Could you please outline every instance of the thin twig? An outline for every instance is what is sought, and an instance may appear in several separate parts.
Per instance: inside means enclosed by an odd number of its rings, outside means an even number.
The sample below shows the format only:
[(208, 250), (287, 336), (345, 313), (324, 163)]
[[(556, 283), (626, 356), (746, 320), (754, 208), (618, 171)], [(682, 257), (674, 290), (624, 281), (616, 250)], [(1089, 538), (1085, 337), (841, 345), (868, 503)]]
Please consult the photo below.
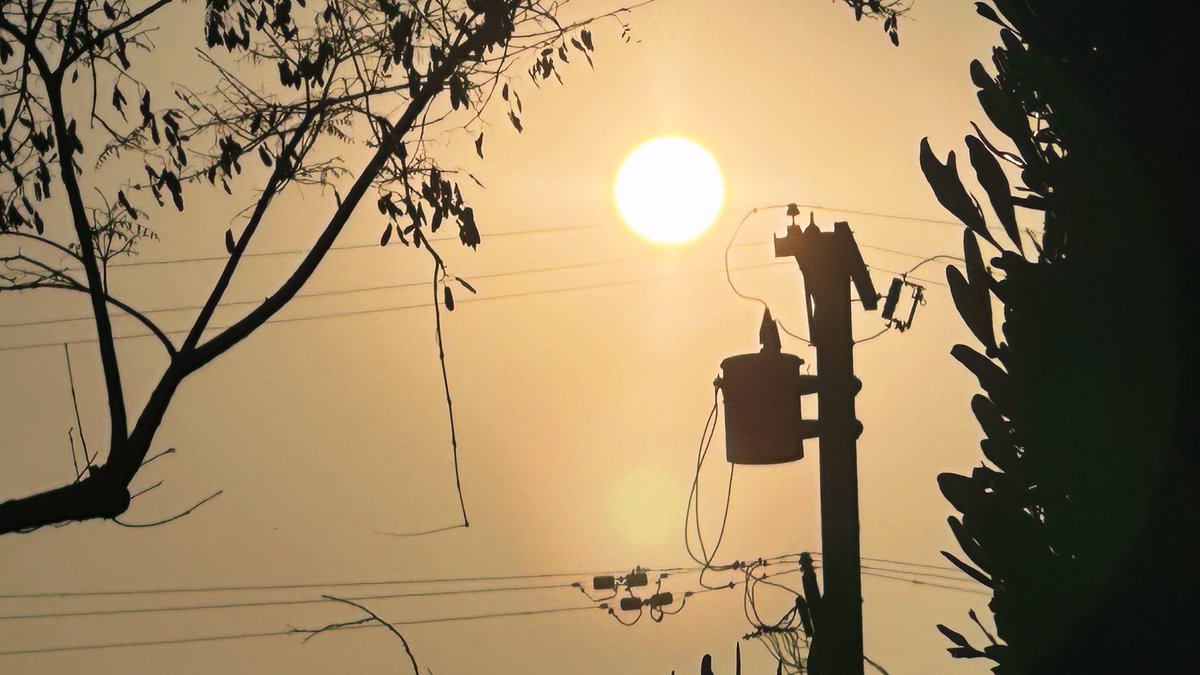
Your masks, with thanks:
[[(86, 439), (82, 423), (75, 387), (69, 347), (66, 343), (63, 343), (64, 352), (70, 388), (70, 390), (76, 422), (76, 427), (79, 431), (82, 449), (85, 462), (85, 467), (81, 470), (76, 461), (75, 465), (77, 481), (90, 466), (93, 458), (88, 450)], [(75, 456), (74, 447), (72, 441), (72, 454), (73, 462), (75, 462)]]
[(156, 483), (133, 494), (130, 498), (131, 501), (136, 498), (160, 486), (164, 482), (161, 480)]
[(141, 463), (143, 467), (153, 461), (165, 455), (174, 454), (177, 450), (173, 447), (158, 453), (146, 459)]
[(330, 595), (322, 595), (326, 599), (350, 605), (368, 614), (369, 618), (337, 624), (331, 624), (314, 631), (300, 631), (311, 633), (304, 640), (305, 642), (318, 634), (326, 631), (348, 626), (359, 625), (374, 621), (385, 627), (400, 640), (408, 657), (415, 675), (420, 675), (420, 669), (408, 642), (399, 630), (391, 623), (376, 614), (365, 606), (348, 599)]
[(121, 521), (115, 517), (110, 520), (122, 526), (133, 528), (140, 528), (153, 527), (166, 524), (188, 515), (207, 502), (222, 494), (224, 490), (219, 490), (205, 498), (188, 509), (178, 514), (162, 520), (146, 523), (128, 523)]

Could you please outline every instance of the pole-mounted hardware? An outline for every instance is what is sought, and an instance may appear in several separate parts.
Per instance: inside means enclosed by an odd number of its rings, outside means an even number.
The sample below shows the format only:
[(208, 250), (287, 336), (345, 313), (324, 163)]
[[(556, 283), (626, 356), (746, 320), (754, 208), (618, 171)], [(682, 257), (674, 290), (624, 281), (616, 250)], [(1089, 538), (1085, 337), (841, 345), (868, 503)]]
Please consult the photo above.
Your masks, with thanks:
[[(880, 316), (886, 321), (888, 326), (893, 326), (901, 333), (912, 327), (917, 307), (925, 304), (924, 287), (908, 280), (907, 275), (893, 279)], [(905, 287), (912, 288), (911, 298), (912, 302), (907, 321), (894, 318), (894, 314), (902, 292)]]

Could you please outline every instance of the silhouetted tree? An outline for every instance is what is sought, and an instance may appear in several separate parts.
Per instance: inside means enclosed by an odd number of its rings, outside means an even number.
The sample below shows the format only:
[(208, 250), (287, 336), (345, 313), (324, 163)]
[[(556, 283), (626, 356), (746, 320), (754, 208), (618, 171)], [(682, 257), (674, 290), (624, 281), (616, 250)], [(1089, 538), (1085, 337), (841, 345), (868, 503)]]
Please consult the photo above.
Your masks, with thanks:
[[(462, 244), (474, 248), (481, 241), (472, 209), (465, 203), (452, 168), (441, 167), (427, 151), (426, 140), (435, 130), (466, 129), (483, 155), (480, 110), (499, 103), (518, 132), (522, 105), (510, 73), (517, 66), (537, 81), (559, 76), (557, 67), (573, 54), (590, 61), (593, 42), (585, 23), (561, 26), (556, 17), (559, 4), (537, 0), (319, 0), (311, 8), (302, 0), (210, 0), (200, 7), (175, 0), (39, 0), (21, 3), (3, 0), (0, 14), (0, 292), (58, 289), (85, 294), (93, 316), (108, 403), (109, 437), (106, 447), (86, 455), (78, 474), (61, 486), (0, 504), (0, 533), (26, 531), (52, 523), (119, 516), (130, 506), (129, 484), (147, 460), (157, 430), (180, 384), (255, 331), (286, 305), (310, 278), (358, 207), (371, 199), (386, 218), (380, 245), (395, 239), (429, 251), (448, 310), (453, 300), (443, 263), (426, 236), (444, 226), (454, 227)], [(136, 251), (139, 243), (169, 230), (173, 212), (211, 197), (215, 190), (254, 196), (239, 225), (223, 233), (229, 258), (189, 329), (179, 341), (109, 288), (108, 269), (112, 260)], [(315, 185), (335, 209), (290, 275), (257, 306), (225, 328), (211, 323), (253, 238), (277, 203)], [(141, 410), (129, 410), (112, 323), (113, 311), (134, 317), (161, 342), (168, 361)], [(152, 38), (168, 22), (193, 26), (203, 45), (192, 60), (167, 60)], [(349, 166), (337, 153), (354, 142), (371, 148), (364, 166)], [(207, 71), (212, 85), (194, 89), (168, 81), (165, 63), (179, 79)]]
[[(923, 141), (919, 162), (940, 203), (965, 224), (966, 275), (953, 267), (946, 269), (954, 303), (984, 351), (957, 344), (951, 353), (977, 377), (984, 392), (970, 403), (986, 437), (980, 445), (986, 461), (967, 475), (941, 474), (938, 485), (961, 516), (948, 520), (967, 560), (945, 552), (950, 561), (992, 590), (995, 637), (970, 613), (987, 642), (981, 647), (944, 625), (955, 657), (992, 659), (997, 673), (1165, 672), (1179, 659), (1176, 648), (1190, 640), (1183, 618), (1194, 610), (1196, 584), (1186, 556), (1196, 548), (1195, 436), (1186, 427), (1184, 374), (1194, 359), (1181, 321), (1194, 295), (1182, 253), (1189, 179), (1196, 172), (1181, 148), (1194, 143), (1197, 90), (1191, 26), (1163, 6), (1053, 0), (995, 0), (976, 4), (979, 14), (1002, 27), (990, 71), (977, 61), (969, 68), (983, 112), (1005, 138), (987, 138), (978, 127), (966, 139), (970, 164), (1000, 227), (996, 229), (959, 178), (954, 152), (943, 164)], [(1015, 209), (1041, 211), (1044, 233), (1021, 237)], [(994, 332), (993, 305), (1003, 307), (1001, 339)], [(986, 263), (980, 239), (997, 253)], [(1007, 174), (1020, 176), (1014, 192)]]

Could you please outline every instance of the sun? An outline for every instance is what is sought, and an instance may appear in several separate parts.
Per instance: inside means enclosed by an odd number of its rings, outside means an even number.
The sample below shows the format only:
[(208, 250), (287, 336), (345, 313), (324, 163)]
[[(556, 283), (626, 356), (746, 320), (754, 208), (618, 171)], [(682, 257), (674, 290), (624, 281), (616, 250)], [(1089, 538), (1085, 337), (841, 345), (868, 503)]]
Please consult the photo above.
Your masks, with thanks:
[(633, 231), (649, 241), (661, 244), (680, 244), (693, 240), (707, 230), (715, 219), (722, 205), (724, 193), (724, 184), (720, 170), (714, 158), (699, 144), (682, 137), (660, 137), (641, 144), (627, 157), (618, 171), (614, 188), (615, 201), (622, 217)]

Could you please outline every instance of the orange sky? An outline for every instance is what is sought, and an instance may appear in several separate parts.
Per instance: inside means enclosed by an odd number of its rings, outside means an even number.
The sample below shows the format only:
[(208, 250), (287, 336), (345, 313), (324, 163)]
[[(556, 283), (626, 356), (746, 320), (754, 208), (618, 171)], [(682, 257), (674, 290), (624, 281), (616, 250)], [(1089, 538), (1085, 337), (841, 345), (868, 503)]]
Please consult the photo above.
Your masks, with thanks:
[[(187, 518), (160, 528), (133, 531), (97, 521), (0, 539), (0, 592), (281, 584), (363, 579), (442, 578), (686, 565), (681, 528), (696, 448), (721, 358), (757, 349), (759, 307), (733, 296), (720, 273), (723, 249), (739, 220), (754, 207), (791, 202), (947, 220), (918, 171), (917, 148), (924, 135), (944, 154), (981, 118), (966, 69), (971, 58), (986, 58), (995, 32), (967, 3), (917, 3), (895, 49), (876, 25), (858, 25), (842, 4), (809, 0), (663, 0), (628, 16), (636, 43), (622, 44), (616, 23), (596, 27), (596, 70), (578, 62), (565, 71), (566, 86), (519, 86), (526, 110), (520, 135), (494, 110), (481, 162), (466, 135), (447, 135), (446, 160), (463, 164), (489, 187), (469, 190), (484, 237), (478, 251), (447, 249), (451, 273), (470, 279), (481, 293), (443, 318), (470, 528), (410, 539), (378, 534), (449, 526), (459, 517), (431, 308), (376, 311), (428, 302), (427, 285), (297, 300), (280, 318), (360, 311), (356, 316), (270, 325), (185, 383), (159, 433), (157, 447), (179, 449), (143, 471), (133, 488), (166, 481), (131, 507), (131, 522), (166, 516), (221, 488), (225, 493)], [(971, 341), (943, 286), (930, 284), (912, 332), (888, 334), (856, 349), (856, 369), (865, 386), (858, 400), (863, 555), (941, 566), (938, 550), (955, 548), (934, 476), (977, 464), (979, 431), (967, 407), (976, 385), (948, 354), (954, 342)], [(680, 615), (626, 629), (599, 611), (404, 627), (420, 664), (436, 673), (692, 673), (709, 650), (719, 673), (732, 672), (733, 643), (748, 630), (738, 590), (697, 596)], [(65, 432), (74, 424), (60, 342), (88, 338), (87, 322), (0, 329), (0, 497), (62, 482), (71, 467)], [(0, 658), (3, 672), (404, 672), (404, 651), (384, 631), (366, 630), (324, 635), (304, 644), (290, 637)], [(612, 202), (612, 181), (622, 158), (640, 143), (661, 134), (686, 136), (710, 150), (726, 178), (725, 206), (707, 235), (678, 248), (655, 247), (626, 231)], [(356, 617), (353, 611), (326, 604), (111, 617), (0, 620), (0, 650), (275, 630)], [(868, 576), (864, 578), (866, 653), (893, 673), (984, 673), (986, 664), (950, 660), (935, 622), (966, 627), (968, 607), (986, 614), (986, 597)], [(803, 462), (738, 469), (722, 558), (745, 558), (819, 549), (816, 442)], [(819, 209), (818, 224), (848, 219), (871, 267), (905, 270), (916, 261), (880, 248), (925, 255), (959, 253), (960, 227)], [(333, 251), (305, 293), (427, 281), (431, 270), (424, 253), (394, 247)], [(400, 621), (585, 604), (573, 588), (369, 602), (380, 613)], [(176, 219), (169, 213), (139, 260), (223, 255), (223, 231), (240, 204), (214, 197)], [(159, 307), (195, 304), (220, 270), (211, 262), (120, 268), (113, 283), (137, 305)], [(0, 600), (0, 614), (206, 601), (314, 598), (303, 591), (139, 598)], [(777, 318), (804, 331), (801, 279), (794, 265), (734, 273), (740, 287), (768, 299)], [(303, 247), (333, 204), (315, 193), (282, 207), (253, 250), (276, 251)], [(79, 344), (71, 351), (85, 428), (94, 439), (104, 438), (105, 404), (94, 344)], [(776, 209), (747, 219), (732, 257), (734, 268), (773, 262), (770, 237), (788, 222)], [(140, 406), (162, 361), (151, 339), (120, 341), (130, 402)], [(0, 296), (0, 324), (81, 315), (85, 307), (71, 298)], [(252, 258), (228, 297), (253, 299), (278, 283), (296, 257)], [(705, 477), (706, 527), (716, 529), (727, 467), (720, 432)], [(378, 241), (380, 224), (368, 204), (338, 246)], [(747, 674), (775, 672), (761, 645), (743, 643)], [(864, 337), (881, 327), (879, 316), (857, 311), (855, 332)], [(695, 577), (670, 578), (663, 587), (678, 593), (695, 587)], [(814, 362), (810, 349), (785, 338), (784, 349)], [(930, 264), (918, 276), (941, 282), (943, 264)], [(490, 277), (494, 274), (572, 265), (573, 269)], [(163, 318), (169, 328), (185, 326), (189, 313)], [(893, 275), (876, 271), (875, 287), (885, 291)], [(506, 236), (501, 233), (545, 228), (563, 232)]]

